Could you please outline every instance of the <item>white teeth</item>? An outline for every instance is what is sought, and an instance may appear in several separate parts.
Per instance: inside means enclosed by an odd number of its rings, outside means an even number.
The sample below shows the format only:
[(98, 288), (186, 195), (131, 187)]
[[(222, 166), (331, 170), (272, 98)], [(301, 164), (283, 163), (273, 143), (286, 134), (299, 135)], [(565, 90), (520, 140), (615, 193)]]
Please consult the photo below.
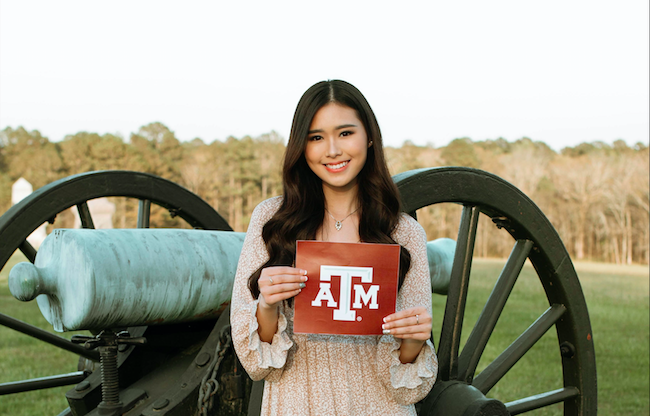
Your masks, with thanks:
[(339, 169), (347, 165), (349, 161), (345, 161), (335, 165), (327, 164), (326, 166), (330, 169)]

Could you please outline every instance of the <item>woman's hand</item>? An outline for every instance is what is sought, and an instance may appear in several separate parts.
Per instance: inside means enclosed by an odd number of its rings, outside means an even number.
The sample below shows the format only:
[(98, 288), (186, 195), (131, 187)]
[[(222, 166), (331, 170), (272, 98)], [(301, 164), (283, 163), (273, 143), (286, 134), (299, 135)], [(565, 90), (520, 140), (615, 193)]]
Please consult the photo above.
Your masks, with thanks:
[(278, 320), (278, 313), (277, 306), (279, 302), (297, 295), (305, 285), (307, 278), (305, 270), (283, 266), (274, 266), (263, 269), (258, 280), (258, 286), (260, 291), (259, 302), (256, 314), (259, 326), (258, 331), (260, 338), (263, 342), (272, 342), (273, 336), (277, 330)]
[(384, 334), (388, 334), (392, 335), (396, 338), (407, 339), (411, 339), (425, 341), (429, 339), (431, 335), (432, 324), (432, 320), (426, 308), (419, 306), (400, 311), (385, 317), (382, 327)]
[(259, 306), (265, 309), (274, 309), (279, 302), (295, 296), (300, 293), (301, 289), (305, 287), (305, 283), (307, 280), (306, 271), (298, 268), (282, 266), (274, 266), (263, 269), (258, 280), (258, 285), (260, 293), (259, 302)]
[(400, 349), (400, 356), (399, 358), (402, 363), (412, 363), (417, 357), (426, 341), (431, 337), (432, 319), (426, 308), (419, 306), (400, 311), (393, 314), (389, 315), (384, 318), (383, 333), (392, 335), (403, 340)]

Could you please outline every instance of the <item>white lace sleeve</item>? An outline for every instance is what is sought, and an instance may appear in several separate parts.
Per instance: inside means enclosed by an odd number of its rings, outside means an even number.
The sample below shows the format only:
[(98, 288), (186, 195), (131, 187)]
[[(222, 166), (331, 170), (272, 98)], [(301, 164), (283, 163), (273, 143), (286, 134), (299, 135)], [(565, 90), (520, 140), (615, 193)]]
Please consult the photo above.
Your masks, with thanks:
[[(385, 335), (380, 338), (377, 353), (378, 374), (382, 377), (384, 385), (399, 404), (410, 404), (418, 402), (426, 396), (433, 386), (437, 377), (438, 363), (433, 345), (429, 340), (425, 343), (413, 363), (402, 364), (399, 358), (401, 341), (390, 335)], [(428, 264), (426, 246), (426, 234), (420, 225), (414, 220), (404, 214), (397, 229), (393, 235), (394, 239), (408, 250), (411, 256), (411, 266), (397, 297), (397, 310), (407, 309), (416, 306), (426, 306), (431, 315), (432, 292)]]

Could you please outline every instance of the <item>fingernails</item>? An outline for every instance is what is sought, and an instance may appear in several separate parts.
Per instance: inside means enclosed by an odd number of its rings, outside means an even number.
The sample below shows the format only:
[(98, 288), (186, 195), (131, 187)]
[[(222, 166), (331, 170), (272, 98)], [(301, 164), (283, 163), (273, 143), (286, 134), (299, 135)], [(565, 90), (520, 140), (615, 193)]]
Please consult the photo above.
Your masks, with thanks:
[(386, 335), (390, 334), (390, 330), (388, 329), (384, 329), (383, 332), (384, 335)]
[(300, 283), (299, 286), (301, 289), (306, 287), (306, 284), (304, 283)]
[(383, 322), (388, 322), (388, 320), (385, 316), (383, 319)]
[(305, 270), (301, 270), (301, 273), (306, 276), (307, 275), (307, 271)]
[(307, 281), (309, 279), (307, 278), (309, 277), (306, 276), (302, 277), (303, 282), (304, 281)]

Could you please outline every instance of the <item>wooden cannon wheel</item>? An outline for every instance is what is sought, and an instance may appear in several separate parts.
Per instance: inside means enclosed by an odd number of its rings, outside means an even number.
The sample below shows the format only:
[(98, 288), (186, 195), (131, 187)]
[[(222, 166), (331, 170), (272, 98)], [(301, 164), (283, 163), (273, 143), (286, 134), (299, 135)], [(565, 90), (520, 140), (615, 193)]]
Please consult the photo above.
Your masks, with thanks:
[[(418, 209), (439, 203), (455, 203), (463, 206), (457, 241), (457, 248), (438, 346), (440, 368), (438, 381), (429, 395), (419, 406), (419, 415), (503, 415), (524, 413), (563, 401), (565, 415), (596, 415), (596, 367), (588, 313), (578, 279), (566, 249), (549, 221), (530, 199), (509, 183), (491, 174), (474, 169), (449, 167), (417, 170), (396, 175), (394, 179), (400, 189), (405, 211), (415, 216)], [(93, 228), (86, 201), (103, 196), (124, 196), (140, 199), (138, 227), (148, 227), (149, 203), (158, 204), (184, 219), (191, 227), (216, 230), (232, 230), (226, 221), (199, 197), (172, 182), (140, 172), (108, 171), (82, 174), (63, 179), (41, 188), (0, 217), (0, 269), (14, 251), (19, 248), (32, 262), (36, 254), (25, 238), (41, 224), (66, 209), (76, 205), (85, 228)], [(126, 415), (164, 414), (196, 414), (196, 391), (229, 328), (228, 316), (225, 312), (217, 322), (130, 329), (134, 336), (144, 335), (151, 341), (148, 347), (130, 348), (120, 353), (120, 385), (126, 401), (132, 406)], [(461, 350), (461, 334), (466, 308), (478, 219), (481, 214), (486, 215), (515, 239), (513, 250), (469, 337)], [(526, 259), (534, 266), (548, 301), (549, 308), (500, 355), (482, 371), (477, 371), (478, 364)], [(554, 325), (557, 332), (557, 353), (561, 358), (563, 379), (558, 381), (558, 389), (546, 391), (505, 404), (495, 398), (485, 398), (518, 360)], [(62, 345), (60, 340), (45, 339), (45, 341), (82, 355), (79, 375), (54, 376), (39, 388), (78, 383), (67, 395), (75, 406), (75, 414), (91, 414), (100, 400), (98, 390), (101, 380), (92, 363), (96, 356), (71, 343)], [(221, 392), (219, 400), (230, 399), (229, 406), (217, 406), (210, 414), (246, 414), (251, 381), (243, 375), (231, 353), (224, 363), (220, 376), (235, 381), (235, 391)], [(12, 318), (0, 314), (0, 324), (13, 328), (17, 325)], [(79, 386), (85, 382), (89, 385), (79, 391)], [(61, 415), (72, 414), (68, 408)]]
[[(42, 187), (8, 210), (0, 219), (0, 270), (4, 266), (15, 250), (19, 249), (33, 263), (37, 253), (26, 239), (33, 231), (46, 221), (53, 223), (59, 213), (76, 206), (83, 228), (94, 228), (93, 221), (88, 205), (89, 200), (102, 197), (127, 197), (139, 200), (137, 228), (148, 228), (152, 203), (168, 210), (172, 216), (180, 216), (190, 227), (198, 229), (232, 231), (227, 222), (208, 204), (195, 194), (172, 182), (146, 173), (126, 171), (98, 171), (70, 176)], [(150, 341), (146, 346), (120, 349), (118, 357), (120, 397), (126, 408), (138, 408), (125, 414), (145, 414), (148, 410), (160, 415), (175, 408), (196, 409), (198, 390), (203, 378), (211, 369), (211, 363), (215, 362), (217, 346), (229, 337), (229, 313), (222, 313), (220, 320), (166, 326), (129, 328), (130, 335), (137, 337), (144, 336)], [(66, 395), (73, 409), (65, 409), (60, 415), (96, 413), (95, 408), (101, 400), (101, 376), (98, 363), (99, 355), (67, 340), (0, 313), (0, 324), (81, 356), (77, 372), (27, 380), (0, 380), (0, 394), (18, 394), (22, 392), (76, 384)], [(223, 367), (236, 368), (234, 356), (231, 351), (223, 360)], [(246, 407), (247, 403), (241, 398), (233, 398), (231, 407)]]
[[(396, 175), (394, 179), (400, 189), (404, 210), (414, 216), (419, 208), (442, 203), (454, 203), (463, 205), (457, 241), (457, 245), (438, 346), (439, 366), (438, 381), (420, 408), (420, 415), (511, 415), (524, 413), (563, 401), (565, 415), (595, 415), (597, 410), (596, 367), (591, 328), (587, 308), (578, 278), (567, 251), (554, 228), (537, 206), (517, 188), (499, 177), (476, 169), (453, 167), (414, 170)], [(506, 230), (515, 239), (511, 254), (461, 352), (461, 333), (467, 302), (474, 246), (477, 233), (478, 218), (482, 214), (488, 216), (498, 227)], [(477, 374), (477, 366), (527, 258), (533, 264), (548, 301), (548, 309), (535, 321), (500, 355)], [(561, 358), (563, 380), (558, 380), (558, 388), (551, 391), (543, 391), (505, 404), (485, 396), (553, 325), (557, 333), (557, 356)]]

